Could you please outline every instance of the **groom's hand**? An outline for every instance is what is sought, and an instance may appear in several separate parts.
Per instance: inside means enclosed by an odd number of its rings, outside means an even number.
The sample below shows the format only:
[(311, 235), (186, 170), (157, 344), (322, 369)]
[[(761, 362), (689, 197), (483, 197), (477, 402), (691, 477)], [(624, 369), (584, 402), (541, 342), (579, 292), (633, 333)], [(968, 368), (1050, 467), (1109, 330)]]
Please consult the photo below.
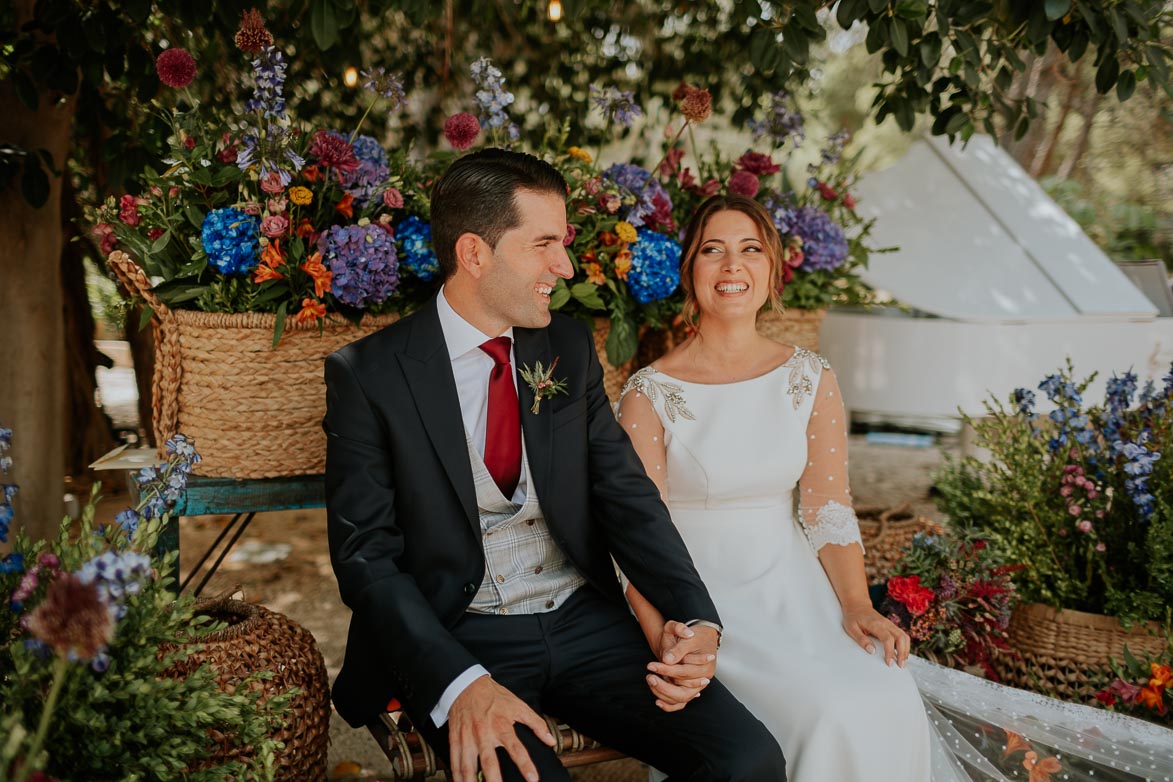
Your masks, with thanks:
[(660, 642), (659, 662), (649, 663), (647, 681), (649, 686), (656, 698), (656, 706), (668, 712), (681, 710), (689, 702), (699, 696), (715, 674), (718, 637), (717, 630), (706, 626), (689, 627), (680, 622), (670, 620), (665, 623)]
[(501, 782), (502, 778), (497, 753), (498, 746), (504, 748), (527, 781), (538, 782), (539, 775), (527, 751), (517, 735), (515, 725), (519, 723), (528, 726), (540, 740), (553, 748), (555, 741), (545, 721), (523, 701), (486, 675), (476, 680), (458, 696), (449, 712), (450, 765), (456, 782), (478, 782), (478, 762), (486, 782)]

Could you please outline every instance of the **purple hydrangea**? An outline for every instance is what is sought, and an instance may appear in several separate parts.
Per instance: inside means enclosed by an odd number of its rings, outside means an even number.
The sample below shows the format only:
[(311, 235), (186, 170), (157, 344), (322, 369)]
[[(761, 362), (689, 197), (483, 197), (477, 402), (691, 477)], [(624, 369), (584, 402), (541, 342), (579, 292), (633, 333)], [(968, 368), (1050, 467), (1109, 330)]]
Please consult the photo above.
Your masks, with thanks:
[(657, 213), (657, 210), (671, 212), (672, 204), (670, 197), (659, 181), (651, 176), (650, 172), (635, 164), (615, 163), (603, 172), (604, 178), (624, 188), (636, 197), (635, 204), (625, 208), (621, 214), (627, 221), (637, 228), (646, 224), (651, 216)]
[(334, 226), (324, 232), (317, 244), (325, 265), (333, 272), (331, 293), (344, 304), (360, 308), (383, 302), (397, 291), (399, 281), (397, 253), (391, 235), (380, 226), (368, 225)]
[(258, 240), (260, 223), (259, 218), (232, 207), (211, 210), (206, 216), (201, 226), (201, 240), (209, 265), (223, 275), (242, 275), (253, 269), (259, 261), (259, 245)]
[(376, 139), (367, 135), (359, 135), (351, 142), (347, 135), (328, 130), (326, 134), (351, 144), (359, 164), (354, 171), (338, 171), (340, 183), (346, 192), (353, 196), (356, 207), (362, 208), (377, 198), (381, 197), (390, 174), (387, 154)]
[(679, 285), (681, 248), (679, 244), (665, 235), (646, 229), (637, 229), (638, 240), (630, 246), (632, 257), (631, 266), (626, 282), (633, 296), (639, 303), (644, 304), (663, 299), (671, 295)]
[(814, 207), (802, 207), (794, 210), (786, 210), (780, 222), (775, 212), (775, 223), (781, 234), (796, 236), (802, 240), (803, 262), (800, 269), (833, 271), (845, 262), (848, 252), (848, 243), (842, 228), (834, 222), (826, 212)]

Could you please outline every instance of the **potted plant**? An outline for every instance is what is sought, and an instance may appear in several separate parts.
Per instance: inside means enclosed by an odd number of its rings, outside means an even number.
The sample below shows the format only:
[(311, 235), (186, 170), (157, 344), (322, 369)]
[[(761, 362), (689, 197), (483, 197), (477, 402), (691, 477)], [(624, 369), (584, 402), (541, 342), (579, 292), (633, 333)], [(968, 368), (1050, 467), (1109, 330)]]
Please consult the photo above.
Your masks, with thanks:
[(1038, 387), (1053, 407), (1045, 416), (1036, 411), (1036, 394), (1017, 388), (1007, 402), (989, 401), (984, 418), (967, 420), (976, 433), (976, 444), (991, 454), (986, 461), (971, 457), (949, 461), (938, 476), (939, 506), (956, 523), (980, 530), (1007, 560), (1025, 564), (1015, 579), (1024, 604), (1016, 609), (1009, 628), (1011, 645), (1018, 653), (1000, 658), (1000, 673), (1008, 682), (1086, 701), (1106, 682), (1109, 657), (1121, 657), (1125, 643), (1138, 652), (1156, 653), (1165, 646), (1159, 625), (1173, 597), (1173, 463), (1162, 456), (1173, 443), (1173, 371), (1159, 387), (1150, 382), (1141, 390), (1132, 372), (1108, 379), (1102, 404), (1083, 402), (1091, 378), (1076, 383), (1070, 361), (1065, 369), (1045, 378)]

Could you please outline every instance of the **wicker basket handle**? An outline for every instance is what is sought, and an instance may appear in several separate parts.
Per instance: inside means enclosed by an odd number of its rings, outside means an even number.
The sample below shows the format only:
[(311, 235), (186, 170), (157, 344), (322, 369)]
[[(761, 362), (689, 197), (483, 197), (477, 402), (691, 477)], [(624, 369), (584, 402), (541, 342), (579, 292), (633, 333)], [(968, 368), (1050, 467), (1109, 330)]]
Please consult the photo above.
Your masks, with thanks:
[(893, 508), (889, 508), (883, 511), (878, 515), (877, 522), (877, 533), (873, 545), (884, 537), (887, 525), (891, 520), (893, 516), (909, 515), (911, 506), (907, 501)]
[(152, 382), (152, 422), (160, 457), (164, 456), (164, 442), (177, 432), (179, 413), (179, 389), (182, 373), (178, 328), (174, 313), (154, 292), (146, 273), (123, 251), (114, 251), (107, 257), (107, 262), (117, 278), (134, 294), (140, 295), (153, 310), (152, 320), (155, 331), (155, 358)]
[(122, 251), (116, 249), (107, 257), (107, 262), (117, 278), (133, 293), (143, 298), (160, 320), (165, 320), (171, 316), (171, 311), (158, 297), (153, 291), (149, 280), (142, 268), (131, 259), (129, 255)]

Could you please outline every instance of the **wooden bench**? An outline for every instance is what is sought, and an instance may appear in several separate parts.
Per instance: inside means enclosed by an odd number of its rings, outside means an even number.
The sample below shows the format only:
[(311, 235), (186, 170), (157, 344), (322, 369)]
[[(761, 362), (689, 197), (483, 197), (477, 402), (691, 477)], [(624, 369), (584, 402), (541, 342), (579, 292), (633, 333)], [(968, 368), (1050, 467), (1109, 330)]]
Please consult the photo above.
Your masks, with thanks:
[[(442, 772), (450, 779), (444, 762), (411, 725), (409, 718), (401, 711), (384, 713), (368, 728), (391, 763), (394, 780), (422, 780), (431, 775)], [(556, 740), (555, 751), (564, 767), (568, 768), (624, 758), (623, 754), (605, 747), (546, 715), (545, 719)]]

